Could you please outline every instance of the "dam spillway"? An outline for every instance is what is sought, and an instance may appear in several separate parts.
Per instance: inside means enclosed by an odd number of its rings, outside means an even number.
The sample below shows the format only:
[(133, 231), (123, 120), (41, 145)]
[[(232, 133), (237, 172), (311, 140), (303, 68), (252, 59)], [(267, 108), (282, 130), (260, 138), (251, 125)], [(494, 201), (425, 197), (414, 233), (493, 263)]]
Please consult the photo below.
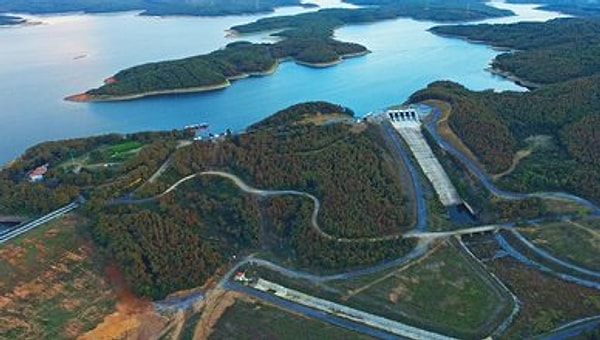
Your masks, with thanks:
[(419, 113), (413, 109), (405, 109), (401, 110), (387, 110), (386, 115), (392, 125), (399, 133), (410, 149), (422, 170), (432, 185), (441, 203), (446, 207), (456, 205), (463, 203), (459, 195), (439, 161), (426, 141), (421, 129), (421, 123), (419, 117)]

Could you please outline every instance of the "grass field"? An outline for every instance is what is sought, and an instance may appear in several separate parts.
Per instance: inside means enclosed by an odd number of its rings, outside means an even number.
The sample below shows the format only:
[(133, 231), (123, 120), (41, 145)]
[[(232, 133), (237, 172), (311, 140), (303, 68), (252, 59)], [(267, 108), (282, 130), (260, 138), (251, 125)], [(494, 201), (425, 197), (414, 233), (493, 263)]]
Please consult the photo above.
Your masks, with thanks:
[(558, 215), (565, 214), (574, 214), (585, 215), (590, 213), (590, 209), (577, 203), (569, 201), (557, 199), (544, 199), (544, 204), (546, 205), (546, 209)]
[(479, 338), (489, 335), (493, 330), (508, 314), (512, 308), (512, 300), (508, 294), (497, 287), (487, 274), (464, 253), (451, 244), (444, 243), (424, 257), (408, 265), (392, 268), (376, 273), (357, 277), (347, 280), (333, 281), (318, 285), (303, 280), (291, 279), (265, 269), (249, 270), (252, 277), (262, 277), (308, 294), (333, 301), (391, 319), (462, 338)]
[(85, 223), (72, 214), (36, 229), (0, 247), (0, 271), (2, 275), (0, 282), (0, 339), (47, 339), (72, 338), (92, 328), (108, 314), (114, 310), (115, 294), (102, 274), (102, 270), (94, 261), (94, 248), (78, 231), (77, 226)]
[(476, 269), (466, 254), (451, 245), (445, 244), (438, 250), (420, 262), (396, 273), (363, 290), (358, 293), (349, 297), (347, 303), (354, 306), (361, 306), (365, 310), (397, 320), (407, 320), (417, 325), (443, 333), (465, 338), (480, 338), (490, 334), (512, 308), (510, 298), (501, 292), (480, 268)]
[(233, 306), (228, 308), (217, 324), (209, 339), (296, 339), (300, 340), (311, 339), (319, 340), (324, 339), (371, 339), (370, 337), (357, 333), (323, 322), (292, 313), (274, 306), (258, 302), (250, 302), (238, 299)]
[(143, 145), (141, 142), (135, 141), (126, 141), (124, 142), (112, 145), (111, 146), (107, 148), (107, 152), (113, 157), (119, 154), (125, 153), (139, 148)]
[(542, 224), (535, 228), (530, 229), (522, 234), (530, 240), (536, 245), (554, 255), (569, 262), (588, 268), (595, 270), (600, 270), (600, 235), (600, 229), (593, 226), (597, 221), (592, 222), (588, 221), (563, 221)]

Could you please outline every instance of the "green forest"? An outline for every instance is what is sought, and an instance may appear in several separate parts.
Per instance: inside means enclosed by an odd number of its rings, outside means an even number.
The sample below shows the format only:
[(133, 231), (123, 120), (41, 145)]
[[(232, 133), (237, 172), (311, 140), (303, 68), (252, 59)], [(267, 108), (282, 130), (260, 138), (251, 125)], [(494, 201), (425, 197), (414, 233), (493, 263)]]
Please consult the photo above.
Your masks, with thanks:
[[(565, 191), (575, 193), (597, 202), (600, 189), (600, 135), (596, 128), (599, 121), (600, 101), (597, 95), (600, 91), (600, 75), (546, 86), (531, 92), (509, 92), (497, 93), (493, 91), (474, 92), (452, 82), (437, 82), (414, 94), (410, 100), (415, 102), (427, 99), (439, 99), (451, 103), (453, 108), (450, 125), (463, 141), (478, 157), (489, 173), (500, 173), (508, 168), (516, 151), (520, 149), (532, 149), (531, 155), (522, 160), (516, 170), (498, 181), (502, 187), (522, 192), (545, 191)], [(543, 139), (543, 144), (534, 142)]]
[(494, 17), (508, 16), (514, 14), (510, 11), (499, 9), (485, 5), (483, 1), (471, 0), (441, 1), (431, 1), (413, 0), (400, 3), (396, 1), (367, 1), (363, 3), (359, 1), (348, 1), (352, 3), (363, 5), (369, 5), (369, 7), (353, 9), (325, 9), (315, 12), (304, 13), (291, 16), (280, 16), (260, 19), (252, 23), (231, 27), (236, 31), (242, 33), (260, 32), (270, 30), (285, 30), (275, 35), (290, 37), (301, 35), (305, 36), (309, 33), (320, 36), (330, 36), (335, 28), (345, 25), (358, 24), (374, 22), (402, 17), (408, 17), (416, 19), (443, 22), (453, 22), (484, 19)]
[(488, 43), (495, 46), (513, 49), (518, 51), (499, 54), (492, 63), (492, 68), (502, 71), (507, 71), (521, 79), (542, 85), (561, 82), (580, 77), (590, 76), (600, 73), (600, 59), (596, 57), (600, 51), (600, 19), (569, 18), (552, 20), (546, 23), (536, 23), (526, 22), (507, 25), (492, 25), (488, 24), (474, 25), (438, 26), (431, 29), (433, 33), (463, 38)]
[(0, 12), (22, 12), (40, 14), (75, 12), (95, 13), (140, 10), (144, 11), (142, 15), (190, 15), (213, 16), (266, 12), (272, 11), (275, 7), (286, 6), (299, 6), (301, 1), (295, 0), (221, 0), (217, 1), (205, 0), (194, 0), (190, 1), (176, 0), (80, 0), (76, 1), (64, 0), (3, 0), (0, 4)]
[[(345, 243), (326, 238), (317, 233), (310, 222), (314, 202), (304, 197), (284, 195), (265, 198), (244, 193), (231, 182), (220, 177), (203, 176), (186, 182), (169, 194), (156, 199), (134, 203), (128, 199), (153, 197), (183, 177), (206, 170), (221, 170), (237, 175), (250, 185), (262, 189), (291, 189), (310, 193), (322, 201), (318, 221), (322, 230), (335, 237), (358, 238), (396, 234), (410, 229), (414, 223), (413, 202), (400, 181), (394, 161), (374, 125), (352, 123), (352, 111), (344, 107), (324, 102), (310, 102), (289, 107), (250, 127), (246, 133), (225, 136), (215, 141), (196, 141), (184, 147), (177, 146), (193, 137), (184, 131), (138, 133), (129, 135), (110, 135), (43, 143), (30, 148), (18, 159), (0, 173), (0, 214), (41, 215), (82, 196), (88, 201), (78, 211), (92, 220), (90, 232), (106, 258), (116, 262), (136, 293), (156, 299), (176, 290), (198, 286), (230, 261), (233, 255), (240, 255), (259, 250), (268, 252), (281, 261), (293, 266), (318, 271), (328, 271), (368, 265), (405, 254), (414, 246), (413, 241), (400, 238), (379, 242), (361, 241)], [(27, 180), (27, 172), (44, 163), (51, 165), (44, 181), (33, 184)], [(145, 183), (164, 162), (169, 162), (167, 169), (154, 183)], [(323, 124), (330, 116), (339, 122)]]
[[(449, 21), (471, 20), (510, 15), (512, 12), (493, 8), (474, 0), (465, 0), (448, 3), (413, 1), (402, 4), (384, 3), (379, 6), (356, 9), (328, 9), (291, 16), (281, 16), (262, 19), (252, 23), (232, 27), (233, 30), (242, 34), (274, 30), (280, 31), (272, 34), (283, 39), (273, 44), (253, 44), (245, 42), (238, 42), (230, 44), (223, 49), (207, 54), (182, 59), (150, 63), (129, 68), (114, 75), (109, 82), (98, 88), (87, 91), (84, 101), (130, 99), (157, 94), (163, 94), (188, 90), (209, 90), (229, 86), (229, 80), (250, 74), (263, 74), (273, 71), (279, 60), (290, 58), (300, 63), (316, 66), (325, 66), (337, 63), (344, 57), (364, 54), (368, 52), (367, 47), (354, 43), (338, 41), (332, 38), (334, 29), (343, 25), (373, 22), (400, 17), (411, 17), (424, 20)], [(80, 100), (81, 96), (75, 95), (66, 99)]]
[(268, 45), (262, 44), (253, 44), (240, 42), (228, 45), (225, 49), (216, 51), (209, 54), (177, 60), (151, 63), (133, 67), (119, 72), (113, 77), (114, 81), (108, 83), (97, 89), (86, 92), (97, 98), (116, 96), (123, 96), (147, 93), (151, 92), (203, 87), (219, 85), (228, 83), (228, 78), (239, 76), (244, 74), (264, 72), (275, 66), (277, 62), (270, 51)]
[(254, 44), (246, 42), (237, 42), (229, 44), (225, 48), (208, 54), (176, 60), (157, 62), (140, 65), (119, 72), (113, 76), (111, 81), (98, 88), (85, 92), (93, 100), (109, 100), (124, 97), (190, 89), (198, 89), (225, 86), (229, 84), (229, 80), (242, 76), (257, 74), (265, 74), (273, 71), (280, 59), (289, 58), (310, 64), (331, 63), (339, 60), (345, 55), (366, 53), (366, 49), (359, 44), (339, 42), (329, 37), (299, 37), (287, 39), (273, 44)]
[(433, 33), (466, 38), (518, 50), (499, 55), (493, 62), (493, 67), (516, 75), (522, 79), (539, 83), (538, 88), (530, 92), (510, 92), (496, 93), (492, 91), (474, 92), (452, 82), (437, 82), (414, 94), (410, 100), (415, 102), (430, 98), (440, 99), (452, 103), (453, 111), (449, 124), (469, 148), (473, 150), (490, 173), (500, 173), (509, 167), (517, 150), (527, 150), (532, 153), (520, 162), (516, 170), (498, 180), (500, 185), (509, 189), (524, 192), (547, 190), (572, 192), (597, 202), (600, 189), (600, 150), (598, 146), (600, 138), (596, 128), (599, 121), (600, 103), (600, 63), (597, 57), (600, 44), (600, 20), (594, 19), (569, 18), (552, 20), (545, 23), (522, 23), (503, 25), (471, 25), (441, 26), (432, 28)]
[(509, 3), (515, 3), (532, 4), (530, 3), (540, 4), (542, 9), (552, 11), (557, 11), (577, 16), (596, 16), (600, 14), (600, 5), (597, 1), (581, 0), (508, 0)]

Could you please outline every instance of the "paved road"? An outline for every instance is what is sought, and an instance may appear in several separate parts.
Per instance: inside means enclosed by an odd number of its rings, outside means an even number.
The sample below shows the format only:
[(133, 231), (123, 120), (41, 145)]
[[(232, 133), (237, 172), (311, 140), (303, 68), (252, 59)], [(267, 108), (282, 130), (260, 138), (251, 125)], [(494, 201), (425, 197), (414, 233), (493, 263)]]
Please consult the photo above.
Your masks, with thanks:
[(429, 248), (429, 242), (420, 242), (411, 252), (399, 258), (378, 264), (367, 267), (329, 275), (319, 275), (287, 268), (267, 260), (249, 256), (238, 263), (221, 279), (220, 284), (224, 284), (229, 277), (240, 267), (247, 264), (255, 265), (272, 270), (278, 273), (293, 279), (300, 279), (316, 283), (322, 283), (330, 281), (350, 279), (354, 277), (370, 274), (398, 266), (406, 264), (424, 255)]
[(509, 244), (507, 240), (499, 233), (495, 235), (496, 241), (505, 252), (520, 262), (526, 265), (555, 276), (560, 278), (566, 281), (572, 282), (583, 286), (598, 289), (600, 289), (600, 283), (584, 279), (567, 274), (556, 271), (546, 266), (528, 258)]
[(568, 339), (576, 336), (586, 331), (589, 331), (598, 327), (600, 327), (600, 315), (595, 316), (582, 319), (567, 323), (543, 335), (542, 335), (533, 339), (553, 340), (557, 340)]
[[(138, 204), (147, 202), (158, 199), (170, 193), (175, 190), (182, 184), (188, 181), (196, 178), (200, 176), (218, 176), (226, 178), (230, 180), (243, 191), (250, 194), (266, 197), (268, 196), (291, 195), (305, 197), (312, 200), (314, 206), (311, 218), (311, 225), (318, 234), (323, 237), (332, 240), (343, 243), (379, 242), (384, 241), (398, 239), (403, 237), (403, 233), (399, 233), (378, 237), (346, 238), (333, 236), (322, 230), (318, 223), (318, 217), (321, 205), (319, 199), (313, 195), (306, 192), (291, 190), (268, 190), (258, 189), (250, 186), (237, 176), (226, 172), (218, 171), (205, 171), (198, 173), (189, 175), (180, 179), (160, 194), (149, 198), (138, 199), (134, 199), (129, 196), (130, 195), (113, 200), (108, 204)], [(420, 218), (419, 222), (422, 222), (424, 228), (426, 220)]]
[(580, 267), (562, 260), (537, 247), (526, 239), (522, 234), (515, 230), (512, 230), (513, 235), (514, 235), (528, 248), (537, 254), (549, 261), (577, 272), (594, 277), (600, 279), (600, 272)]
[(324, 311), (331, 314), (375, 328), (403, 337), (414, 339), (445, 340), (450, 340), (455, 339), (444, 335), (421, 329), (393, 320), (359, 310), (324, 299), (311, 296), (300, 292), (263, 279), (258, 279), (253, 288), (264, 292), (271, 293), (286, 300), (318, 310)]
[(245, 286), (229, 282), (224, 285), (225, 289), (237, 291), (274, 304), (288, 310), (302, 314), (312, 318), (333, 324), (338, 326), (381, 339), (391, 340), (394, 339), (405, 339), (368, 326), (332, 315), (322, 311), (317, 310), (282, 299), (270, 294)]
[(427, 227), (427, 207), (422, 185), (420, 181), (419, 174), (410, 156), (401, 140), (399, 135), (389, 121), (386, 120), (381, 123), (385, 133), (383, 137), (387, 139), (394, 147), (396, 152), (400, 155), (409, 173), (414, 194), (416, 209), (416, 224), (414, 230), (419, 231), (424, 231)]
[(440, 117), (440, 112), (435, 106), (432, 110), (433, 114), (432, 118), (425, 126), (440, 147), (451, 154), (462, 162), (469, 170), (472, 174), (476, 176), (486, 189), (496, 196), (506, 199), (522, 199), (534, 197), (543, 198), (550, 198), (566, 200), (580, 204), (590, 209), (592, 213), (600, 215), (600, 207), (588, 200), (568, 193), (560, 192), (548, 192), (520, 193), (512, 192), (501, 189), (496, 186), (492, 182), (488, 175), (466, 156), (449, 143), (444, 140), (439, 134), (436, 127), (437, 122)]
[(512, 299), (513, 307), (510, 314), (502, 321), (490, 335), (490, 337), (494, 339), (499, 338), (512, 323), (517, 316), (521, 308), (521, 302), (517, 296), (493, 273), (487, 269), (485, 264), (475, 255), (461, 239), (459, 239), (458, 243), (462, 250), (474, 261), (480, 266), (481, 270), (485, 271), (492, 280), (494, 284), (507, 294)]
[(474, 227), (443, 232), (409, 232), (403, 235), (406, 238), (432, 239), (443, 238), (447, 238), (452, 236), (467, 235), (496, 231), (503, 230), (510, 230), (514, 229), (514, 224), (510, 223), (504, 223), (500, 224), (493, 224)]
[(79, 207), (79, 203), (73, 202), (52, 212), (26, 224), (18, 226), (0, 234), (0, 244), (5, 243), (12, 239), (46, 223), (67, 213)]

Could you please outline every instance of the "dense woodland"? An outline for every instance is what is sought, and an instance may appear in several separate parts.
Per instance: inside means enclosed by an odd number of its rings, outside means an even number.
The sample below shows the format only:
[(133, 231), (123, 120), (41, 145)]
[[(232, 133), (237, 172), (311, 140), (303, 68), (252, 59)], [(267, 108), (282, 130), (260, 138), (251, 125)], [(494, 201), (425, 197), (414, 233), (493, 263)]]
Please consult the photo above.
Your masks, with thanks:
[(378, 263), (387, 259), (396, 258), (408, 252), (414, 245), (414, 240), (408, 240), (401, 238), (378, 242), (368, 242), (342, 243), (324, 238), (319, 236), (314, 229), (310, 227), (310, 216), (314, 205), (309, 200), (295, 197), (273, 197), (264, 204), (266, 223), (270, 233), (269, 245), (273, 252), (285, 261), (301, 268), (316, 270), (334, 270)]
[[(184, 133), (175, 131), (171, 132), (145, 132), (125, 136), (116, 134), (41, 143), (27, 150), (17, 159), (0, 172), (0, 214), (16, 214), (36, 216), (53, 210), (72, 201), (81, 195), (92, 200), (102, 201), (118, 193), (118, 188), (140, 177), (147, 178), (151, 169), (155, 169), (175, 147), (176, 139), (183, 137)], [(125, 160), (117, 167), (97, 166), (76, 170), (85, 158), (101, 164), (116, 161), (103, 151), (109, 145), (121, 143), (128, 140), (141, 143), (146, 146), (135, 157)], [(30, 184), (27, 174), (39, 166), (48, 163), (49, 169), (44, 182)]]
[[(534, 91), (525, 93), (513, 92), (496, 93), (492, 91), (474, 92), (466, 89), (460, 85), (449, 82), (436, 82), (411, 96), (411, 101), (419, 101), (432, 98), (446, 101), (452, 104), (453, 109), (449, 124), (470, 149), (474, 151), (489, 172), (494, 173), (506, 170), (510, 165), (515, 152), (519, 149), (532, 149), (532, 154), (523, 160), (514, 172), (500, 180), (501, 186), (514, 190), (525, 192), (547, 190), (572, 192), (598, 202), (598, 193), (600, 189), (600, 150), (597, 146), (600, 142), (600, 135), (597, 130), (600, 108), (600, 101), (597, 95), (600, 91), (600, 76), (594, 76), (546, 86)], [(542, 143), (535, 142), (542, 139)]]
[(600, 135), (597, 131), (600, 108), (600, 63), (597, 57), (600, 44), (600, 19), (571, 18), (554, 20), (544, 23), (523, 23), (504, 25), (476, 25), (440, 26), (432, 29), (433, 33), (462, 37), (519, 50), (499, 55), (493, 62), (494, 68), (510, 72), (525, 80), (544, 85), (533, 91), (522, 93), (510, 92), (496, 93), (492, 91), (472, 92), (457, 84), (446, 82), (436, 82), (411, 97), (412, 102), (434, 97), (449, 102), (454, 106), (450, 119), (451, 126), (463, 140), (478, 156), (489, 172), (496, 173), (507, 170), (517, 149), (527, 149), (534, 152), (523, 160), (514, 172), (498, 181), (502, 186), (519, 191), (555, 190), (574, 192), (597, 202), (600, 189), (600, 151), (598, 147)]
[(118, 72), (111, 81), (99, 88), (86, 92), (93, 99), (111, 98), (176, 90), (180, 90), (227, 85), (230, 79), (234, 79), (241, 76), (256, 74), (262, 74), (272, 71), (280, 59), (292, 58), (298, 61), (313, 64), (328, 63), (337, 61), (345, 55), (365, 53), (366, 49), (359, 44), (340, 42), (328, 37), (298, 37), (283, 40), (274, 44), (254, 44), (246, 42), (237, 42), (227, 45), (224, 49), (215, 51), (209, 54), (175, 60), (158, 62), (140, 65)]
[(113, 77), (114, 81), (106, 84), (100, 88), (87, 92), (93, 96), (124, 96), (155, 91), (161, 91), (219, 85), (229, 82), (227, 79), (249, 73), (257, 73), (264, 72), (275, 66), (276, 62), (267, 44), (253, 44), (240, 42), (228, 45), (225, 49), (216, 51), (209, 54), (176, 60), (151, 63), (133, 67), (119, 72)]
[(86, 92), (89, 100), (110, 100), (190, 89), (195, 89), (228, 86), (229, 80), (249, 74), (259, 74), (272, 71), (279, 60), (288, 58), (310, 65), (327, 65), (337, 63), (345, 56), (360, 55), (368, 52), (366, 47), (358, 44), (334, 40), (332, 36), (335, 28), (348, 24), (365, 23), (403, 17), (442, 21), (473, 20), (512, 14), (511, 12), (490, 7), (477, 0), (457, 0), (449, 3), (440, 1), (426, 2), (414, 0), (402, 4), (386, 3), (368, 8), (352, 9), (330, 9), (296, 15), (265, 18), (252, 23), (231, 27), (239, 33), (248, 33), (272, 30), (281, 30), (273, 34), (284, 39), (273, 44), (253, 44), (242, 42), (230, 44), (224, 49), (207, 54), (182, 59), (151, 63), (137, 66), (118, 72), (109, 82), (98, 88)]
[[(114, 206), (96, 212), (99, 221), (95, 229), (101, 243), (115, 255), (140, 294), (158, 297), (172, 290), (197, 285), (233, 255), (259, 247), (271, 250), (283, 259), (302, 267), (319, 270), (337, 269), (375, 263), (407, 252), (413, 246), (410, 241), (402, 239), (387, 242), (394, 247), (383, 247), (377, 243), (362, 243), (342, 244), (319, 236), (311, 227), (312, 200), (295, 196), (284, 196), (263, 200), (244, 194), (229, 182), (218, 177), (203, 177), (185, 183), (176, 191), (149, 205)], [(383, 147), (370, 129), (361, 132), (353, 131), (352, 126), (343, 123), (315, 126), (302, 120), (317, 113), (341, 113), (349, 111), (341, 106), (318, 102), (293, 106), (254, 126), (246, 134), (230, 136), (218, 142), (200, 142), (178, 150), (172, 155), (171, 166), (158, 182), (143, 189), (137, 196), (145, 196), (160, 192), (181, 177), (204, 170), (215, 169), (228, 171), (241, 177), (248, 183), (259, 188), (302, 190), (316, 195), (322, 202), (319, 224), (327, 232), (338, 236), (355, 237), (393, 233), (408, 229), (411, 224), (409, 205)], [(113, 234), (125, 231), (123, 238), (115, 238)]]
[(532, 4), (530, 3), (540, 4), (542, 9), (561, 12), (577, 16), (596, 16), (600, 15), (600, 5), (597, 1), (583, 0), (506, 0), (510, 3), (519, 3)]
[(232, 29), (241, 33), (247, 33), (274, 30), (285, 30), (275, 35), (289, 37), (300, 35), (305, 35), (309, 32), (313, 35), (330, 36), (335, 28), (345, 25), (367, 23), (403, 17), (442, 22), (452, 22), (474, 20), (511, 15), (512, 11), (502, 10), (485, 5), (483, 1), (471, 0), (443, 1), (429, 1), (414, 0), (405, 2), (391, 1), (364, 1), (350, 1), (348, 2), (364, 5), (372, 5), (371, 7), (354, 9), (325, 9), (315, 12), (304, 13), (291, 16), (280, 16), (260, 19), (251, 23), (232, 27)]
[(191, 15), (214, 16), (253, 13), (272, 11), (275, 7), (300, 5), (299, 0), (221, 0), (217, 1), (205, 0), (79, 0), (75, 1), (69, 0), (3, 0), (0, 4), (0, 12), (23, 12), (40, 14), (74, 12), (82, 12), (93, 13), (142, 10), (144, 15)]
[(507, 25), (491, 25), (487, 24), (475, 25), (440, 26), (430, 29), (433, 33), (460, 37), (518, 50), (514, 52), (504, 53), (495, 58), (492, 64), (493, 68), (502, 71), (507, 71), (524, 80), (539, 84), (551, 84), (581, 77), (589, 76), (600, 73), (600, 59), (596, 57), (600, 51), (600, 19), (591, 19), (571, 18), (567, 19), (557, 19), (544, 23), (530, 23), (526, 22)]
[[(250, 133), (235, 135), (220, 143), (197, 143), (174, 154), (172, 161), (173, 171), (165, 178), (173, 180), (196, 172), (213, 169), (224, 169), (239, 176), (252, 186), (268, 189), (292, 189), (311, 193), (321, 200), (322, 210), (318, 218), (323, 230), (335, 236), (346, 237), (361, 237), (393, 233), (408, 229), (413, 221), (406, 208), (408, 201), (388, 156), (388, 151), (379, 145), (379, 138), (374, 129), (369, 128), (359, 133), (351, 129), (351, 124), (328, 124), (317, 126), (307, 123), (275, 125), (279, 115), (298, 118), (301, 123), (301, 117), (312, 115), (316, 112), (349, 111), (336, 105), (319, 102), (306, 104), (314, 109), (309, 113), (303, 104), (293, 106), (258, 124), (253, 126)], [(173, 182), (169, 182), (158, 188), (159, 192)]]
[[(339, 243), (318, 235), (309, 223), (314, 203), (303, 196), (277, 196), (266, 199), (244, 193), (228, 180), (218, 177), (202, 176), (184, 183), (173, 192), (158, 199), (136, 203), (129, 201), (131, 197), (144, 198), (156, 195), (184, 176), (206, 170), (228, 171), (240, 177), (250, 185), (265, 189), (290, 189), (308, 192), (319, 198), (321, 205), (318, 222), (323, 230), (335, 236), (354, 238), (394, 234), (410, 229), (414, 222), (413, 199), (406, 196), (391, 156), (374, 128), (367, 125), (343, 122), (315, 125), (327, 114), (345, 115), (351, 121), (352, 110), (324, 102), (313, 102), (293, 106), (249, 128), (249, 132), (238, 135), (228, 135), (217, 141), (201, 141), (179, 149), (180, 141), (192, 137), (181, 131), (112, 135), (43, 143), (31, 148), (0, 173), (0, 214), (28, 214), (35, 216), (57, 208), (83, 195), (87, 200), (79, 211), (93, 220), (91, 232), (106, 256), (116, 261), (136, 293), (158, 299), (173, 291), (199, 285), (235, 256), (260, 249), (271, 251), (282, 260), (293, 265), (313, 270), (331, 270), (373, 264), (406, 253), (414, 244), (401, 238), (384, 242)], [(30, 184), (26, 176), (29, 171), (46, 162), (51, 165), (45, 181)], [(167, 160), (171, 162), (166, 172), (153, 184), (143, 183)], [(130, 150), (122, 154), (114, 154), (125, 149)]]
[(229, 183), (216, 179), (203, 179), (187, 184), (179, 191), (156, 202), (140, 205), (132, 204), (110, 205), (92, 214), (96, 221), (92, 231), (94, 238), (104, 250), (107, 255), (117, 262), (127, 280), (138, 294), (154, 298), (160, 298), (171, 292), (200, 285), (235, 255), (244, 250), (256, 248), (259, 224), (256, 200), (252, 197), (243, 195)]

